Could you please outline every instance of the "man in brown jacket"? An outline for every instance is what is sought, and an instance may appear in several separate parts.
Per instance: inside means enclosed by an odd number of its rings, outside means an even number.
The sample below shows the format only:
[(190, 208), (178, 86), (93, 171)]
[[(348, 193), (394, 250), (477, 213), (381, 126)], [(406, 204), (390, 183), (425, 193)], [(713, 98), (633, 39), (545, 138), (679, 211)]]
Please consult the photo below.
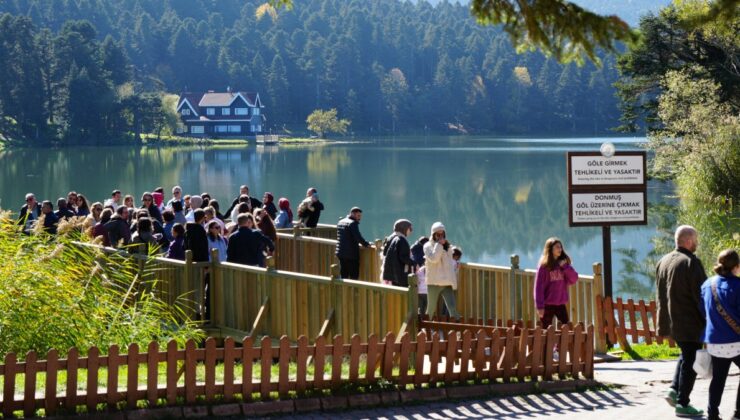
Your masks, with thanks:
[(702, 348), (701, 336), (705, 326), (705, 320), (700, 311), (701, 298), (700, 293), (701, 286), (706, 279), (706, 274), (701, 262), (694, 254), (698, 245), (698, 233), (692, 226), (683, 225), (678, 227), (675, 233), (676, 249), (662, 258), (657, 265), (656, 276), (658, 335), (673, 337), (681, 351), (672, 383), (666, 399), (670, 404), (675, 406), (675, 415), (682, 417), (701, 416), (704, 412), (689, 405), (689, 397), (694, 385), (696, 374), (693, 369), (696, 351)]

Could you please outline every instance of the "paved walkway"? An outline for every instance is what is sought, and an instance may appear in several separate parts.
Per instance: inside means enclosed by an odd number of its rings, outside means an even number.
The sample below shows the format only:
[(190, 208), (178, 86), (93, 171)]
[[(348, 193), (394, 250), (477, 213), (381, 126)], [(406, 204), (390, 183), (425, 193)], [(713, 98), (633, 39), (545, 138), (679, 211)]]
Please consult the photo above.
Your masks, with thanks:
[[(602, 383), (624, 385), (607, 390), (519, 396), (461, 401), (443, 401), (420, 405), (407, 405), (361, 410), (350, 410), (337, 413), (311, 413), (299, 417), (305, 420), (314, 419), (465, 419), (471, 418), (524, 419), (544, 417), (592, 420), (625, 419), (666, 419), (675, 418), (673, 410), (665, 401), (663, 397), (672, 377), (675, 366), (675, 361), (659, 362), (621, 362), (596, 365), (596, 379)], [(737, 369), (733, 367), (728, 378), (720, 410), (724, 419), (732, 419), (738, 387)], [(692, 404), (706, 410), (709, 380), (698, 379), (692, 394)]]

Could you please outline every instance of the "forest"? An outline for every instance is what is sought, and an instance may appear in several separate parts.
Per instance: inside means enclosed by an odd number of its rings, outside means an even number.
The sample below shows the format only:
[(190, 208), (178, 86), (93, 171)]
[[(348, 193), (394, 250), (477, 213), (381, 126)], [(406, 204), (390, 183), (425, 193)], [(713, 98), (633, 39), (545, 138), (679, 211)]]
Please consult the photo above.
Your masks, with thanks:
[(615, 56), (601, 54), (601, 64), (562, 65), (538, 52), (517, 53), (507, 34), (497, 28), (478, 25), (466, 6), (443, 2), (433, 6), (425, 2), (337, 0), (301, 0), (273, 15), (261, 7), (260, 0), (174, 0), (153, 2), (136, 0), (6, 0), (0, 7), (0, 138), (28, 143), (94, 144), (130, 141), (142, 132), (162, 132), (173, 125), (172, 96), (185, 91), (232, 90), (257, 91), (266, 106), (267, 128), (273, 132), (306, 131), (306, 117), (316, 109), (337, 108), (339, 117), (351, 120), (350, 133), (372, 135), (435, 133), (513, 135), (604, 135), (619, 124), (620, 114), (613, 84), (618, 78)]

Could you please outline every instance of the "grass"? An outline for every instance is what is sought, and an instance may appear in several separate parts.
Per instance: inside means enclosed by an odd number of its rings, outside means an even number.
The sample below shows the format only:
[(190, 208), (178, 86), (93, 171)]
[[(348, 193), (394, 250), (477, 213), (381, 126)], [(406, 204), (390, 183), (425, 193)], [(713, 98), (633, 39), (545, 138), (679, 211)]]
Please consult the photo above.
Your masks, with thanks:
[(320, 143), (328, 142), (331, 140), (320, 138), (316, 138), (294, 137), (289, 138), (280, 138), (279, 141), (282, 144), (291, 144)]
[(248, 140), (241, 138), (201, 138), (172, 135), (161, 135), (158, 141), (157, 135), (152, 133), (146, 133), (141, 136), (145, 143), (162, 144), (188, 144), (211, 145), (243, 145), (248, 144)]
[(638, 344), (632, 344), (629, 352), (622, 349), (609, 353), (621, 357), (622, 360), (670, 360), (678, 358), (680, 354), (680, 349), (677, 347), (670, 348), (667, 344), (649, 344), (640, 343)]

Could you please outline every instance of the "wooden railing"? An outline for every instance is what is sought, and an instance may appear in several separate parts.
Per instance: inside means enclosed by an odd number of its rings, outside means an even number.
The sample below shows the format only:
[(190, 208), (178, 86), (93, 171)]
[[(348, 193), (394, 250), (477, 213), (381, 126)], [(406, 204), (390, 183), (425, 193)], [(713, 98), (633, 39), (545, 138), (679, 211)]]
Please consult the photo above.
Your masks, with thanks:
[[(561, 331), (533, 329), (521, 330), (518, 336), (513, 329), (495, 331), (490, 335), (484, 331), (449, 334), (449, 340), (442, 340), (436, 334), (429, 338), (422, 331), (416, 336), (406, 333), (397, 338), (393, 333), (386, 334), (383, 343), (373, 334), (364, 343), (357, 334), (346, 342), (341, 335), (330, 340), (320, 337), (312, 345), (304, 335), (294, 343), (284, 335), (276, 346), (268, 336), (258, 341), (249, 336), (237, 342), (228, 337), (220, 349), (212, 337), (205, 341), (205, 348), (198, 348), (192, 340), (181, 350), (173, 340), (163, 352), (154, 341), (142, 352), (136, 344), (129, 345), (126, 355), (115, 345), (107, 349), (90, 348), (82, 358), (78, 349), (72, 349), (60, 360), (58, 350), (50, 350), (42, 361), (35, 352), (28, 352), (20, 363), (14, 353), (7, 354), (0, 368), (3, 384), (0, 408), (4, 418), (11, 418), (15, 411), (23, 411), (24, 417), (33, 417), (38, 409), (44, 409), (46, 416), (75, 413), (79, 407), (92, 414), (102, 407), (112, 410), (121, 406), (133, 410), (143, 403), (149, 406), (223, 402), (269, 400), (274, 392), (281, 398), (289, 398), (291, 391), (302, 397), (309, 390), (338, 390), (345, 385), (358, 386), (376, 385), (382, 382), (400, 386), (475, 381), (546, 380), (583, 377), (593, 378), (593, 329), (576, 326), (572, 332), (565, 326)], [(551, 352), (557, 343), (560, 350), (559, 360), (555, 361)], [(44, 384), (37, 383), (38, 373), (44, 373)], [(22, 383), (18, 383), (18, 375), (23, 377)]]
[(602, 332), (601, 336), (605, 337), (612, 343), (619, 343), (621, 348), (629, 349), (631, 344), (642, 342), (646, 344), (662, 344), (665, 340), (671, 348), (676, 344), (671, 338), (657, 335), (657, 309), (655, 301), (646, 302), (640, 299), (636, 304), (631, 298), (626, 301), (618, 297), (614, 303), (610, 297), (602, 297), (600, 294), (597, 298), (597, 312), (599, 316), (596, 324), (596, 330)]
[(289, 228), (277, 229), (277, 232), (286, 234), (297, 235), (336, 240), (337, 238), (337, 226), (330, 224), (323, 224), (319, 223), (315, 228), (299, 227), (297, 221), (294, 221), (294, 228)]

